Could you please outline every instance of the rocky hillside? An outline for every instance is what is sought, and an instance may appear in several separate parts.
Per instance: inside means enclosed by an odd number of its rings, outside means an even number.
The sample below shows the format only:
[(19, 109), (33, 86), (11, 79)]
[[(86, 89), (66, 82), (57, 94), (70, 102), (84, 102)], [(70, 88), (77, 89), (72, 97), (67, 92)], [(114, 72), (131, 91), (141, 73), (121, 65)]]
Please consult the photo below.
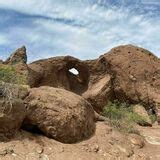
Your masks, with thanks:
[[(82, 61), (76, 58), (70, 56), (49, 58), (37, 61), (27, 64), (27, 55), (25, 46), (15, 51), (6, 61), (0, 60), (0, 155), (0, 159), (24, 159), (47, 160), (57, 159), (58, 160), (64, 159), (69, 160), (74, 159), (91, 160), (102, 159), (106, 160), (113, 159), (156, 159), (160, 155), (151, 155), (154, 145), (153, 141), (158, 141), (160, 137), (156, 140), (152, 137), (150, 141), (146, 135), (150, 129), (156, 126), (157, 132), (155, 131), (156, 136), (159, 128), (160, 120), (160, 60), (150, 52), (142, 48), (131, 45), (124, 45), (112, 49), (107, 53), (94, 60)], [(143, 128), (144, 125), (149, 126), (148, 130)], [(77, 73), (70, 71), (75, 69)], [(158, 146), (160, 150), (160, 144), (157, 142)], [(119, 118), (114, 119), (115, 115)], [(132, 120), (132, 126), (129, 125)], [(111, 112), (113, 115), (109, 116)]]

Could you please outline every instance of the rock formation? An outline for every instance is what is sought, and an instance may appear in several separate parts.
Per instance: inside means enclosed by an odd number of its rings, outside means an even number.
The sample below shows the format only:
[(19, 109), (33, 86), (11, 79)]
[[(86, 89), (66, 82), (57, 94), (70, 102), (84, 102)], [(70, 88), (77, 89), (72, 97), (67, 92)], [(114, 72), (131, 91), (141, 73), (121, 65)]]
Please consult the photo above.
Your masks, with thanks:
[(152, 123), (150, 118), (147, 112), (143, 106), (141, 105), (137, 105), (133, 106), (133, 111), (139, 115), (139, 117), (140, 115), (143, 120), (141, 121), (143, 122), (139, 122), (139, 125), (146, 126), (152, 126)]
[(92, 107), (86, 100), (79, 96), (73, 93), (63, 89), (60, 89), (51, 87), (47, 87), (43, 86), (44, 87), (35, 88), (31, 89), (29, 96), (25, 99), (28, 104), (28, 114), (26, 118), (25, 125), (31, 126), (29, 127), (35, 126), (41, 130), (44, 134), (61, 142), (66, 143), (71, 143), (79, 141), (89, 137), (90, 136), (94, 133), (95, 124), (94, 119), (94, 111)]
[[(132, 45), (124, 45), (112, 49), (107, 53), (101, 56), (97, 59), (93, 60), (82, 61), (73, 57), (69, 56), (52, 58), (40, 60), (27, 65), (26, 62), (27, 59), (26, 48), (22, 47), (14, 52), (4, 63), (10, 64), (14, 64), (15, 67), (18, 73), (25, 74), (28, 80), (28, 84), (32, 87), (49, 86), (51, 87), (62, 88), (75, 93), (83, 97), (93, 106), (96, 111), (100, 113), (103, 109), (104, 105), (109, 101), (116, 99), (123, 102), (128, 102), (133, 104), (142, 103), (146, 108), (148, 112), (153, 113), (158, 113), (160, 106), (160, 60), (150, 52), (142, 48), (137, 47)], [(79, 74), (77, 75), (73, 74), (68, 70), (75, 68)]]
[(3, 62), (3, 64), (8, 65), (12, 65), (15, 69), (17, 73), (18, 74), (26, 78), (24, 81), (28, 81), (28, 79), (29, 69), (27, 63), (26, 65), (27, 61), (27, 57), (26, 48), (27, 47), (23, 46), (22, 47), (18, 49), (14, 52), (11, 55), (7, 60)]
[[(82, 61), (75, 58), (69, 56), (63, 57), (58, 57), (41, 60), (32, 63), (28, 65), (30, 69), (29, 81), (30, 87), (37, 87), (45, 85), (53, 87), (62, 88), (71, 91), (84, 97), (88, 101), (90, 102), (96, 111), (101, 112), (104, 106), (109, 100), (118, 99), (119, 101), (133, 103), (143, 103), (146, 107), (148, 111), (153, 112), (156, 110), (155, 107), (160, 101), (160, 63), (159, 59), (150, 52), (144, 49), (130, 45), (125, 45), (114, 48), (107, 53), (99, 57), (98, 59), (89, 61)], [(72, 68), (79, 70), (79, 75), (74, 75), (68, 71)]]
[[(25, 47), (18, 49), (4, 62), (0, 60), (0, 64), (12, 65), (16, 70), (17, 73), (26, 77), (28, 85), (22, 86), (11, 84), (13, 89), (12, 104), (4, 98), (3, 90), (0, 89), (0, 141), (5, 140), (18, 133), (15, 138), (7, 143), (1, 143), (0, 148), (0, 159), (64, 159), (68, 160), (75, 159), (105, 159), (146, 159), (150, 158), (154, 160), (159, 156), (159, 146), (159, 125), (146, 128), (136, 125), (136, 130), (132, 128), (132, 134), (122, 133), (112, 127), (107, 118), (100, 115), (108, 101), (112, 101), (116, 100), (134, 105), (133, 111), (140, 115), (146, 119), (145, 125), (152, 126), (149, 114), (156, 114), (158, 123), (160, 124), (160, 60), (150, 52), (144, 49), (130, 45), (125, 45), (114, 48), (107, 53), (94, 60), (90, 60), (82, 61), (76, 58), (70, 56), (56, 57), (37, 61), (27, 64), (27, 56)], [(70, 72), (71, 69), (77, 69), (78, 75)], [(16, 132), (21, 128), (26, 130), (26, 131)], [(77, 143), (72, 145), (62, 144), (64, 143)], [(137, 134), (140, 130), (144, 137)], [(103, 122), (97, 122), (95, 125), (95, 121), (105, 121)], [(153, 153), (149, 152), (150, 148)], [(120, 121), (116, 121), (118, 125)], [(8, 83), (4, 83), (8, 86)]]
[(27, 59), (26, 50), (25, 46), (22, 46), (22, 47), (18, 49), (13, 53), (11, 55), (4, 63), (7, 64), (12, 64), (13, 65), (19, 63), (27, 63)]
[(143, 103), (148, 109), (153, 107), (153, 103), (158, 103), (160, 100), (160, 60), (150, 52), (144, 49), (130, 45), (116, 47), (109, 52), (104, 55), (105, 59), (107, 59), (111, 65), (112, 75), (114, 76), (113, 80), (113, 84), (114, 94), (115, 98), (120, 100), (123, 101), (128, 101), (131, 103)]
[[(30, 64), (26, 64), (27, 58), (26, 49), (27, 48), (23, 47), (15, 51), (4, 63), (14, 65), (18, 73), (23, 74), (27, 77), (28, 83), (30, 87), (36, 87), (47, 86), (56, 88), (60, 88), (75, 93), (74, 96), (78, 95), (82, 97), (88, 101), (98, 113), (102, 112), (104, 107), (108, 101), (118, 100), (122, 102), (127, 102), (131, 104), (136, 104), (140, 103), (144, 105), (146, 109), (149, 114), (154, 114), (156, 113), (159, 118), (159, 114), (160, 92), (160, 63), (159, 59), (150, 52), (144, 49), (131, 45), (124, 45), (112, 49), (107, 53), (101, 56), (97, 59), (93, 60), (82, 61), (76, 58), (70, 56), (58, 57), (40, 60), (33, 62)], [(77, 75), (69, 71), (74, 68), (78, 71), (78, 75)], [(53, 90), (53, 93), (48, 93), (45, 95), (47, 98), (47, 94), (55, 94)], [(33, 91), (37, 91), (34, 88)]]
[(24, 104), (22, 100), (14, 100), (11, 105), (9, 101), (5, 101), (1, 99), (0, 100), (0, 141), (3, 140), (7, 139), (5, 138), (10, 138), (14, 136), (17, 131), (19, 130), (22, 125), (22, 123), (26, 115), (26, 109)]

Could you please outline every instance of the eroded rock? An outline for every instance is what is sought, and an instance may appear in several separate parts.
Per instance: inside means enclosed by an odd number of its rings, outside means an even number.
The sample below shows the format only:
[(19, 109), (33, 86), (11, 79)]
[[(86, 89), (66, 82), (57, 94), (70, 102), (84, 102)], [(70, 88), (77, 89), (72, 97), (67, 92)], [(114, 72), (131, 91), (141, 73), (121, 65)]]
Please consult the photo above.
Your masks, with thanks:
[(139, 135), (135, 134), (130, 134), (128, 137), (128, 138), (133, 145), (134, 146), (139, 148), (143, 148), (145, 144), (145, 141), (143, 137)]
[(3, 101), (3, 99), (0, 99), (0, 140), (4, 140), (5, 138), (9, 138), (14, 136), (14, 135), (18, 130), (21, 126), (24, 119), (26, 115), (26, 110), (25, 105), (24, 105), (22, 100), (18, 99), (11, 102), (7, 101)]
[[(112, 50), (96, 59), (97, 60), (82, 61), (70, 56), (62, 57), (58, 57), (41, 60), (29, 64), (30, 74), (29, 79), (30, 79), (29, 83), (31, 87), (37, 87), (46, 85), (59, 88), (63, 88), (70, 91), (82, 96), (88, 101), (89, 101), (97, 112), (101, 112), (105, 104), (110, 100), (118, 99), (119, 101), (132, 103), (136, 104), (139, 103), (143, 103), (148, 110), (152, 109), (155, 110), (155, 103), (160, 97), (160, 63), (159, 59), (150, 52), (142, 48), (137, 47), (132, 45), (124, 45), (112, 49)], [(78, 75), (74, 75), (68, 71), (72, 68), (76, 68), (79, 73)]]
[(150, 52), (142, 48), (131, 45), (123, 45), (125, 46), (121, 46), (114, 48), (103, 56), (110, 63), (111, 67), (111, 72), (110, 72), (113, 76), (112, 86), (114, 90), (114, 92), (115, 98), (119, 100), (124, 102), (128, 101), (131, 103), (143, 103), (149, 111), (150, 107), (151, 108), (155, 110), (154, 105), (155, 102), (159, 99), (160, 99), (160, 60)]
[(29, 96), (25, 99), (28, 104), (28, 111), (29, 111), (25, 122), (25, 126), (37, 126), (43, 133), (49, 137), (51, 137), (61, 142), (67, 143), (71, 143), (79, 141), (89, 137), (90, 136), (94, 133), (95, 126), (94, 119), (94, 111), (92, 107), (86, 100), (79, 96), (73, 93), (63, 89), (41, 86), (43, 87), (35, 88), (31, 89)]
[(145, 108), (141, 105), (134, 105), (133, 107), (133, 111), (139, 115), (141, 118), (142, 116), (143, 122), (139, 122), (140, 125), (145, 126), (152, 126), (152, 123), (150, 118)]
[(11, 55), (4, 63), (6, 64), (10, 64), (14, 65), (18, 63), (27, 63), (27, 59), (26, 48), (27, 47), (23, 46), (22, 47), (18, 49), (13, 53)]

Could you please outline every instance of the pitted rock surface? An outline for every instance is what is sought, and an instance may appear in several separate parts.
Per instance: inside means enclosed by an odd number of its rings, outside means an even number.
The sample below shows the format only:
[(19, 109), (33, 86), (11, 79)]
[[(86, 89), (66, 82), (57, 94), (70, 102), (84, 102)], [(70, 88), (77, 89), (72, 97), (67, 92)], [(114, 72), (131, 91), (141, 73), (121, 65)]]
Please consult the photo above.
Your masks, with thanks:
[(63, 89), (60, 89), (51, 87), (47, 87), (43, 87), (35, 88), (31, 89), (29, 96), (25, 99), (28, 104), (28, 114), (24, 125), (27, 126), (35, 126), (39, 128), (44, 134), (61, 142), (67, 143), (71, 143), (83, 140), (90, 137), (94, 132), (95, 126), (95, 121), (94, 123), (95, 118), (94, 111), (91, 105), (83, 98), (73, 93)]

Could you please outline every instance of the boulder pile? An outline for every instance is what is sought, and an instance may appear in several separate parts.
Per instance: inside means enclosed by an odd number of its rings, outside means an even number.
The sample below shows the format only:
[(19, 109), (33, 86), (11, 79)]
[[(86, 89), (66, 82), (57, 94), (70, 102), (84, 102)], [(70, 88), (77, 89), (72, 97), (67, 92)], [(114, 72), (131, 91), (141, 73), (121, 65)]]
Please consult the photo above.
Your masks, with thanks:
[[(143, 104), (148, 114), (155, 114), (159, 117), (160, 105), (160, 60), (150, 52), (142, 48), (131, 45), (124, 45), (112, 49), (107, 53), (94, 60), (90, 60), (82, 61), (76, 58), (70, 56), (58, 57), (40, 60), (27, 64), (27, 59), (26, 48), (23, 47), (15, 51), (5, 62), (1, 61), (0, 63), (10, 65), (14, 65), (18, 73), (23, 74), (27, 77), (27, 82), (30, 88), (29, 93), (23, 97), (23, 103), (25, 104), (27, 113), (26, 117), (23, 111), (23, 105), (16, 105), (13, 111), (16, 107), (20, 107), (17, 111), (21, 116), (14, 120), (17, 115), (10, 114), (10, 120), (6, 119), (4, 113), (1, 111), (1, 120), (5, 119), (7, 124), (12, 120), (16, 123), (8, 127), (8, 129), (18, 129), (25, 116), (23, 127), (30, 129), (36, 127), (47, 136), (64, 143), (73, 143), (87, 138), (93, 134), (95, 129), (95, 111), (97, 112), (96, 116), (103, 111), (104, 106), (110, 101), (117, 100), (121, 102), (127, 102), (131, 104)], [(7, 125), (3, 124), (0, 128), (0, 132), (3, 133), (3, 129)], [(71, 71), (72, 69), (76, 70), (77, 74)]]
[[(160, 60), (154, 55), (150, 52), (142, 48), (137, 47), (132, 45), (124, 45), (112, 49), (112, 50), (95, 60), (82, 61), (70, 56), (62, 57), (58, 57), (40, 60), (32, 63), (28, 65), (31, 71), (29, 77), (29, 85), (32, 87), (48, 86), (65, 89), (75, 93), (85, 98), (94, 108), (97, 112), (101, 112), (104, 106), (109, 100), (118, 99), (119, 101), (132, 103), (134, 104), (141, 103), (145, 106), (148, 111), (156, 110), (155, 106), (160, 103)], [(78, 76), (68, 71), (73, 68), (79, 72)]]

